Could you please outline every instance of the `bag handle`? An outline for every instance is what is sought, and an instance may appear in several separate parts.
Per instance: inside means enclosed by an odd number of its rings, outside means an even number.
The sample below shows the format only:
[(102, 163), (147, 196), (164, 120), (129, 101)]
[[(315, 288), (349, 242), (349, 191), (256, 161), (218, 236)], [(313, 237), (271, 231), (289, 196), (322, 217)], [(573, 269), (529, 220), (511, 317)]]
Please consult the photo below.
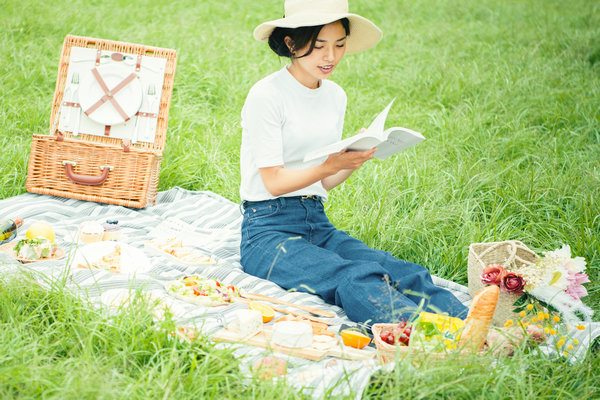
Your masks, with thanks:
[(97, 176), (83, 175), (74, 173), (73, 168), (77, 163), (72, 161), (64, 160), (63, 159), (62, 163), (65, 167), (65, 173), (68, 178), (72, 181), (79, 184), (86, 185), (92, 185), (94, 186), (103, 184), (109, 176), (109, 172), (115, 168), (112, 166), (100, 166), (101, 171), (102, 169), (102, 174)]
[(508, 266), (516, 261), (520, 262), (523, 265), (534, 265), (535, 263), (525, 260), (517, 255), (517, 251), (520, 249), (531, 253), (531, 250), (525, 246), (522, 242), (514, 240), (507, 240), (509, 241), (498, 242), (490, 246), (483, 251), (479, 254), (474, 254), (481, 265), (485, 267), (482, 258), (488, 253), (502, 246), (508, 246), (509, 250), (509, 254), (502, 266), (504, 268), (508, 267)]

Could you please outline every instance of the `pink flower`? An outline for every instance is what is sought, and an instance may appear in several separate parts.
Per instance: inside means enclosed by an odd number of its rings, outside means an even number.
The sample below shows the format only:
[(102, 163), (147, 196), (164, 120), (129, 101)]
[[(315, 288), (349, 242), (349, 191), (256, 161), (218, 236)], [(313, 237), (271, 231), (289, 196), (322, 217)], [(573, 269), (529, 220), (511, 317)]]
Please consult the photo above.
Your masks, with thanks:
[(481, 279), (482, 283), (487, 285), (489, 284), (500, 285), (502, 278), (506, 272), (502, 266), (497, 264), (490, 264), (484, 268), (481, 275)]
[(523, 292), (523, 289), (525, 285), (525, 282), (521, 276), (514, 273), (510, 272), (505, 274), (502, 278), (501, 287), (505, 291), (511, 293), (519, 294)]
[(582, 297), (584, 297), (588, 295), (588, 293), (584, 286), (577, 284), (570, 286), (565, 290), (566, 293), (570, 295), (573, 299), (578, 300)]
[(572, 285), (580, 285), (584, 283), (590, 282), (588, 275), (584, 273), (576, 273), (569, 271), (568, 274), (567, 278), (568, 282)]

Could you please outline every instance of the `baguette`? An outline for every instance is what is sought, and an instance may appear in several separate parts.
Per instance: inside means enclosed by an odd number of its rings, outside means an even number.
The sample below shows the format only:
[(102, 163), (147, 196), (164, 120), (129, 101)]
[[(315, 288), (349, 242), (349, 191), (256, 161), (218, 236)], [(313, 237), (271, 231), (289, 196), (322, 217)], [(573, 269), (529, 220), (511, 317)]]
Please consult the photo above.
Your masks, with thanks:
[(473, 297), (467, 318), (465, 322), (465, 326), (461, 334), (459, 341), (460, 347), (465, 347), (474, 351), (479, 351), (484, 345), (499, 297), (499, 287), (496, 285), (491, 285), (482, 289)]

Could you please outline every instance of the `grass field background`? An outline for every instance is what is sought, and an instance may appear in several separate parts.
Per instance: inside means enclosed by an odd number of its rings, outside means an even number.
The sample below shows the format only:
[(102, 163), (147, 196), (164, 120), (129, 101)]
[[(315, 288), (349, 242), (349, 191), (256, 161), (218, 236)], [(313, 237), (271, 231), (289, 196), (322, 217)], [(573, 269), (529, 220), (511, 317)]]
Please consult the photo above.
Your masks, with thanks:
[[(589, 278), (587, 304), (600, 312), (600, 3), (593, 1), (522, 1), (350, 0), (350, 10), (370, 18), (384, 30), (384, 40), (373, 50), (345, 57), (331, 78), (347, 90), (348, 102), (345, 130), (347, 136), (367, 125), (392, 98), (398, 98), (388, 117), (388, 125), (404, 126), (422, 132), (428, 140), (384, 162), (371, 161), (330, 194), (328, 213), (334, 224), (374, 247), (391, 251), (394, 255), (428, 266), (433, 273), (466, 285), (467, 249), (471, 242), (519, 239), (539, 253), (569, 244), (575, 255), (587, 258)], [(264, 43), (255, 42), (250, 33), (260, 22), (281, 17), (283, 1), (155, 1), (51, 2), (3, 0), (0, 6), (0, 199), (23, 194), (32, 133), (47, 133), (60, 53), (64, 36), (73, 34), (173, 48), (179, 53), (159, 190), (178, 186), (192, 190), (209, 190), (239, 202), (240, 111), (248, 90), (257, 80), (285, 65)], [(242, 385), (234, 358), (201, 340), (191, 345), (173, 342), (149, 326), (147, 312), (134, 308), (117, 321), (107, 321), (56, 287), (49, 292), (8, 279), (2, 282), (0, 317), (0, 396), (60, 398), (96, 397), (167, 398), (300, 397), (283, 385)], [(592, 398), (600, 395), (596, 374), (600, 365), (597, 352), (575, 367), (522, 353), (500, 364), (442, 364), (414, 370), (402, 365), (393, 373), (375, 376), (365, 394), (365, 398), (477, 398)]]

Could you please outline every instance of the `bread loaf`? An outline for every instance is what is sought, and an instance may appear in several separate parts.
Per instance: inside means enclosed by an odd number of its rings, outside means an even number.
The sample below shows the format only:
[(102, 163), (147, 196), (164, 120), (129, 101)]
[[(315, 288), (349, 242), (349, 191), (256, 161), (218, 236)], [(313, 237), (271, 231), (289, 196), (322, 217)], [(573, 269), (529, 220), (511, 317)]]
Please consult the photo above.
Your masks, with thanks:
[(496, 285), (491, 285), (482, 289), (476, 293), (472, 300), (468, 315), (465, 322), (465, 326), (460, 336), (459, 345), (464, 348), (470, 349), (474, 351), (479, 351), (484, 345), (499, 297), (499, 287)]

